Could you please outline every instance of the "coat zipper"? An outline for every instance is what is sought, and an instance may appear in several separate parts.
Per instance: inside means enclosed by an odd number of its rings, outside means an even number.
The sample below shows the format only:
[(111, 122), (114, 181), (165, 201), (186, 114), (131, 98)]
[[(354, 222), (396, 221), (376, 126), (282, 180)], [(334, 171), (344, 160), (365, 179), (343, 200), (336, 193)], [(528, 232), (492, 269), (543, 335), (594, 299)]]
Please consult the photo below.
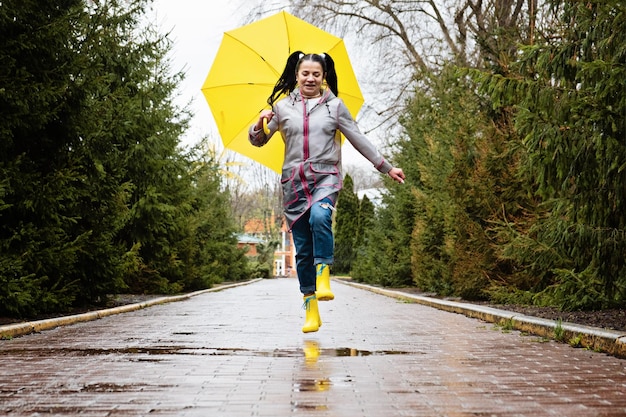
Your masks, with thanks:
[(309, 189), (308, 184), (304, 170), (304, 166), (305, 162), (309, 159), (309, 112), (307, 112), (307, 107), (305, 99), (302, 100), (303, 106), (303, 159), (304, 159), (300, 166), (300, 177), (303, 189), (308, 200), (310, 201), (312, 197), (311, 193)]
[(307, 107), (306, 100), (302, 99), (303, 107), (303, 133), (304, 137), (303, 146), (303, 153), (304, 161), (308, 160), (309, 156), (309, 112), (307, 111)]

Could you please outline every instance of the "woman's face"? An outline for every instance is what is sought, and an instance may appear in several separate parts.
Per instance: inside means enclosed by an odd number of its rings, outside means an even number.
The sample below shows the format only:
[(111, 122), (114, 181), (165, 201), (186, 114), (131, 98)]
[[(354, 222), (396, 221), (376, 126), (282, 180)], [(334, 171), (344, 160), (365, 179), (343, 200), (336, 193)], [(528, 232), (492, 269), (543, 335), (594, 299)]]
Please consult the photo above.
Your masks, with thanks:
[(302, 95), (306, 97), (315, 97), (319, 95), (321, 91), (321, 87), (324, 77), (323, 69), (320, 63), (309, 60), (305, 60), (301, 62), (296, 75), (297, 82), (300, 88)]

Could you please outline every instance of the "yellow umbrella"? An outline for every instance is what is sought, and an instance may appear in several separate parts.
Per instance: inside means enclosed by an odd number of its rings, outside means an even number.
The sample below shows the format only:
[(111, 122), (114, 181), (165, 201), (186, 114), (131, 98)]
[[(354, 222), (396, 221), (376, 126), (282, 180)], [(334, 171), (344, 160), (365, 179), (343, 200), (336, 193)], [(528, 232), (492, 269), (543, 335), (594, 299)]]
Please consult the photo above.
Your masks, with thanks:
[(225, 32), (213, 64), (203, 85), (202, 90), (212, 112), (225, 147), (240, 153), (280, 173), (284, 156), (284, 144), (280, 138), (274, 138), (262, 148), (252, 146), (248, 140), (248, 127), (257, 121), (260, 111), (269, 107), (266, 101), (283, 70), (288, 56), (299, 49), (305, 53), (328, 53), (334, 60), (338, 78), (339, 97), (343, 100), (354, 118), (364, 101), (350, 62), (343, 40), (283, 11), (269, 17), (231, 31)]

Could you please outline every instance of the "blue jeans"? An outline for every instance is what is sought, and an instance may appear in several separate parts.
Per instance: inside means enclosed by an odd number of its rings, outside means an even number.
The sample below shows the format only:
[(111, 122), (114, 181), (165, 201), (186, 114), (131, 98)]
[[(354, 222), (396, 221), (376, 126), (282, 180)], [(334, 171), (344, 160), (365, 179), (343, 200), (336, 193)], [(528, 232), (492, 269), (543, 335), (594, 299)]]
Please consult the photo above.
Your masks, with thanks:
[(302, 294), (311, 294), (315, 292), (316, 288), (316, 265), (321, 263), (332, 264), (334, 260), (334, 240), (332, 232), (332, 211), (333, 203), (329, 198), (326, 198), (314, 203), (306, 213), (292, 225), (292, 232), (294, 243), (296, 250), (296, 269)]

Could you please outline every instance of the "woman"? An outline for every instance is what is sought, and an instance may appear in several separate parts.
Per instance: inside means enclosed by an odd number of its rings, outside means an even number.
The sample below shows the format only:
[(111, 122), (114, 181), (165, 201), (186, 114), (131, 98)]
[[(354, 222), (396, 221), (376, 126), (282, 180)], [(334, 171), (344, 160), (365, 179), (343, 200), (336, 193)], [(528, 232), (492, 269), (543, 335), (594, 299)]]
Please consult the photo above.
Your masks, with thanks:
[[(402, 170), (394, 167), (384, 158), (361, 132), (342, 100), (337, 97), (337, 78), (333, 61), (328, 54), (306, 54), (298, 51), (289, 56), (284, 70), (267, 101), (273, 109), (262, 111), (257, 122), (249, 130), (249, 141), (256, 146), (263, 146), (276, 131), (280, 132), (285, 144), (285, 154), (281, 179), (285, 217), (292, 233), (296, 250), (296, 268), (306, 311), (306, 317), (302, 332), (316, 332), (322, 324), (319, 314), (318, 302), (335, 299), (330, 287), (329, 265), (334, 261), (334, 244), (332, 230), (332, 212), (342, 185), (340, 131), (351, 144), (381, 172), (385, 173), (398, 182), (403, 183), (405, 176)], [(276, 102), (281, 93), (289, 95)]]

